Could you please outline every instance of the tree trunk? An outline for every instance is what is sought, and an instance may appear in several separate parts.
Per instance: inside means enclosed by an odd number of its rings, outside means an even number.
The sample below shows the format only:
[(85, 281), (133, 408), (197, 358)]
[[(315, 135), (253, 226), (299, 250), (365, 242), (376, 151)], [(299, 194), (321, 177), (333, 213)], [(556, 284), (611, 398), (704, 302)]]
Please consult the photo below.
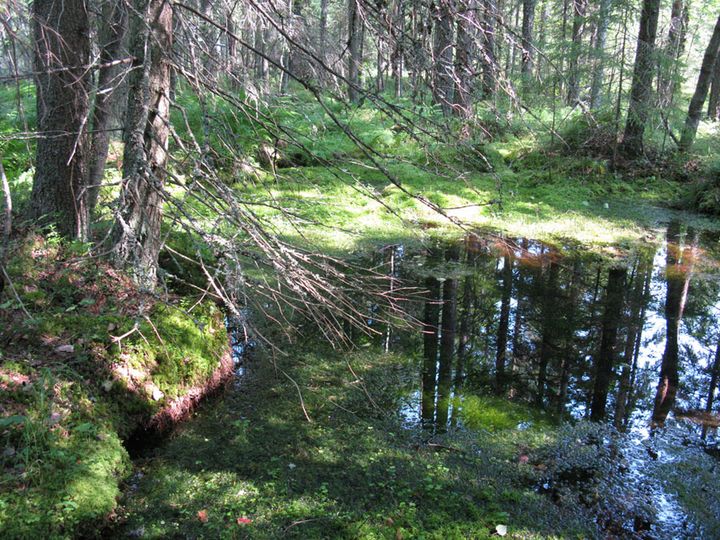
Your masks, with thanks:
[(578, 299), (580, 295), (580, 285), (582, 281), (582, 271), (580, 263), (576, 262), (573, 266), (573, 272), (570, 282), (567, 287), (568, 292), (568, 296), (563, 315), (564, 322), (562, 330), (562, 357), (556, 405), (556, 412), (559, 416), (564, 414), (568, 394), (570, 379), (570, 372), (578, 356), (575, 344), (575, 336), (578, 325)]
[(522, 37), (522, 41), (521, 72), (525, 89), (527, 90), (532, 79), (534, 54), (533, 31), (536, 4), (538, 0), (523, 0)]
[(99, 23), (98, 37), (100, 44), (100, 62), (102, 66), (99, 70), (98, 81), (92, 120), (93, 131), (92, 135), (90, 164), (87, 183), (89, 191), (88, 204), (88, 210), (91, 215), (97, 203), (100, 185), (103, 179), (111, 135), (110, 129), (114, 111), (122, 93), (115, 91), (120, 84), (119, 75), (124, 67), (119, 65), (111, 66), (106, 65), (122, 58), (127, 27), (127, 13), (126, 6), (123, 0), (109, 0), (103, 4), (102, 19)]
[(557, 262), (552, 261), (549, 268), (547, 281), (544, 286), (542, 305), (542, 336), (537, 383), (537, 391), (535, 401), (537, 406), (540, 407), (544, 405), (547, 376), (547, 371), (551, 360), (554, 356), (557, 349), (556, 344), (556, 329), (559, 306), (557, 304), (558, 282), (559, 266)]
[(712, 36), (705, 52), (696, 88), (690, 103), (680, 143), (680, 150), (684, 152), (688, 151), (693, 145), (702, 113), (704, 104), (710, 85), (716, 60), (720, 51), (720, 17), (718, 17)]
[(605, 56), (605, 48), (609, 23), (610, 11), (612, 0), (601, 0), (599, 9), (597, 31), (594, 46), (594, 64), (591, 88), (590, 108), (595, 111), (601, 107), (601, 93), (604, 80)]
[(321, 0), (320, 5), (319, 37), (319, 48), (318, 55), (323, 62), (327, 60), (327, 55), (326, 51), (327, 47), (327, 27), (328, 5), (328, 0)]
[(643, 6), (641, 15), (629, 105), (626, 124), (622, 143), (619, 150), (623, 155), (629, 158), (635, 158), (643, 154), (643, 138), (648, 114), (648, 110), (652, 89), (652, 82), (655, 62), (654, 55), (660, 4), (660, 0), (643, 0)]
[(259, 20), (255, 28), (255, 48), (257, 52), (254, 55), (255, 78), (257, 85), (259, 94), (264, 96), (270, 93), (269, 62), (267, 58), (266, 44), (269, 33), (264, 21)]
[(712, 121), (716, 121), (720, 120), (720, 61), (716, 61), (713, 70), (712, 80), (708, 104), (708, 119)]
[[(459, 334), (457, 353), (456, 369), (454, 383), (457, 391), (462, 385), (465, 371), (465, 362), (469, 348), (472, 330), (472, 322), (473, 308), (475, 301), (475, 293), (474, 280), (472, 274), (465, 277), (463, 288), (463, 296), (462, 315), (460, 319)], [(475, 256), (468, 251), (467, 265), (470, 266)]]
[(172, 5), (166, 0), (135, 0), (131, 52), (135, 60), (129, 83), (124, 160), (124, 172), (117, 217), (113, 232), (115, 263), (131, 269), (138, 284), (146, 288), (153, 288), (156, 283), (158, 258), (161, 247), (162, 193), (168, 156), (169, 121), (173, 16)]
[(569, 74), (567, 98), (568, 105), (575, 105), (579, 98), (579, 91), (580, 77), (579, 68), (582, 45), (582, 39), (587, 7), (587, 0), (573, 0), (573, 9), (572, 42), (569, 61)]
[(661, 58), (658, 80), (659, 106), (666, 107), (670, 105), (674, 95), (679, 86), (677, 74), (677, 67), (683, 52), (688, 21), (688, 9), (682, 0), (673, 0), (671, 9), (670, 24), (664, 58)]
[(356, 104), (360, 103), (361, 70), (364, 35), (364, 25), (360, 11), (359, 0), (348, 0), (348, 49), (349, 53), (348, 62), (348, 97), (351, 103)]
[(401, 98), (403, 91), (403, 83), (402, 79), (403, 69), (404, 45), (405, 29), (405, 0), (396, 0), (395, 5), (394, 23), (392, 31), (392, 37), (393, 47), (390, 60), (394, 85), (394, 94), (395, 98)]
[(495, 95), (497, 86), (497, 60), (496, 47), (497, 7), (496, 0), (482, 0), (482, 20), (480, 28), (480, 61), (482, 73), (482, 81), (483, 97), (487, 98)]
[(454, 114), (466, 119), (472, 117), (472, 102), (471, 98), (475, 76), (472, 61), (474, 57), (474, 30), (476, 26), (476, 9), (475, 0), (468, 0), (463, 2), (458, 13), (456, 43), (455, 70)]
[(56, 226), (62, 236), (84, 240), (88, 235), (89, 222), (87, 180), (89, 158), (87, 128), (89, 114), (90, 72), (88, 68), (90, 53), (90, 32), (87, 6), (84, 0), (35, 0), (33, 4), (33, 27), (35, 47), (37, 130), (40, 135), (37, 142), (35, 173), (30, 203), (30, 216)]
[(444, 115), (449, 116), (452, 110), (454, 77), (453, 68), (453, 26), (454, 18), (452, 0), (438, 0), (434, 13), (433, 68), (433, 96), (435, 104), (440, 105)]
[(619, 382), (614, 414), (613, 419), (613, 425), (618, 429), (623, 429), (629, 397), (631, 390), (631, 377), (636, 345), (641, 336), (644, 320), (646, 296), (650, 286), (652, 275), (652, 261), (648, 259), (638, 259), (635, 268), (634, 282), (629, 300), (629, 316), (627, 322), (627, 335), (621, 360)]
[[(427, 290), (427, 299), (425, 305), (423, 323), (423, 346), (424, 357), (422, 373), (421, 419), (425, 425), (432, 425), (435, 417), (435, 395), (437, 371), (437, 364), (440, 310), (440, 282), (435, 278), (429, 275), (424, 283)], [(436, 261), (438, 254), (438, 249), (431, 248), (426, 261), (427, 267), (431, 267)]]

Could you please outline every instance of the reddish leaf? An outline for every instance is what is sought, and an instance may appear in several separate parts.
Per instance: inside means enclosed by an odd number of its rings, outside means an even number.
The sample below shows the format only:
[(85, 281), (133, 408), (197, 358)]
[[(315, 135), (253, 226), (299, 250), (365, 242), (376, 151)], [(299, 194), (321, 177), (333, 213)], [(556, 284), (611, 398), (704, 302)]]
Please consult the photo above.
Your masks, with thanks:
[(252, 519), (250, 519), (246, 517), (240, 517), (238, 518), (237, 519), (237, 524), (240, 525), (247, 525), (252, 523)]

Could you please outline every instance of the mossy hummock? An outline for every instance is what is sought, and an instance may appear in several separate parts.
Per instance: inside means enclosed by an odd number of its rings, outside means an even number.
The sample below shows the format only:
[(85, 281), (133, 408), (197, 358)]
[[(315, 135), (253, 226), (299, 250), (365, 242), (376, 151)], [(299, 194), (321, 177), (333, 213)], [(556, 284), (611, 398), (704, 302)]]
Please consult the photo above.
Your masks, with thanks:
[(6, 290), (1, 305), (0, 427), (1, 447), (0, 528), (5, 538), (63, 538), (94, 532), (115, 509), (122, 481), (130, 470), (128, 453), (122, 442), (134, 434), (167, 429), (186, 415), (204, 395), (219, 388), (234, 373), (223, 313), (213, 302), (195, 298), (157, 297), (138, 290), (126, 276), (86, 255), (81, 246), (64, 244), (54, 239), (34, 236), (19, 243), (8, 266), (14, 290)]

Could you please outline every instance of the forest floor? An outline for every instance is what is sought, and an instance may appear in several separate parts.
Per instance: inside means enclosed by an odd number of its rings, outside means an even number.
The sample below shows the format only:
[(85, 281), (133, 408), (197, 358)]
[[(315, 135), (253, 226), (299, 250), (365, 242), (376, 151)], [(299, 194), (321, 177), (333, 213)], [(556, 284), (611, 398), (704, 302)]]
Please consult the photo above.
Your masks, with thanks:
[[(309, 343), (278, 363), (299, 385), (311, 422), (305, 417), (296, 387), (259, 351), (237, 390), (201, 409), (196, 420), (181, 428), (151, 461), (138, 461), (111, 534), (150, 537), (247, 537), (482, 538), (509, 529), (519, 538), (584, 537), (600, 534), (584, 505), (557, 505), (536, 489), (547, 463), (529, 460), (528, 454), (546, 455), (574, 435), (561, 432), (552, 418), (539, 418), (532, 429), (518, 432), (516, 419), (535, 414), (525, 410), (509, 416), (507, 402), (486, 402), (476, 431), (447, 438), (405, 429), (395, 412), (414, 358), (365, 354), (341, 355)], [(661, 242), (664, 224), (676, 216), (701, 229), (719, 229), (717, 220), (672, 209), (688, 196), (689, 184), (651, 167), (623, 175), (609, 171), (605, 159), (581, 157), (524, 132), (469, 146), (417, 142), (366, 106), (346, 118), (360, 139), (383, 154), (379, 161), (393, 179), (371, 167), (366, 157), (333, 126), (317, 118), (317, 107), (294, 103), (289, 121), (303, 142), (297, 166), (239, 172), (227, 165), (220, 172), (252, 209), (284, 238), (321, 253), (343, 256), (384, 244), (422, 245), (428, 238), (455, 237), (474, 229), (577, 246), (617, 259), (645, 244)], [(222, 331), (206, 336), (219, 314), (203, 313), (203, 331), (179, 310), (148, 312), (153, 322), (140, 321), (140, 333), (131, 340), (133, 359), (126, 358), (111, 337), (131, 331), (136, 321), (125, 310), (121, 280), (99, 280), (103, 267), (76, 269), (74, 261), (90, 247), (63, 243), (51, 234), (21, 256), (11, 271), (23, 305), (8, 293), (3, 296), (2, 404), (3, 472), (0, 488), (0, 518), (14, 526), (15, 536), (36, 533), (60, 538), (81, 531), (87, 534), (114, 509), (120, 483), (130, 468), (119, 438), (129, 434), (139, 411), (156, 410), (159, 400), (180, 394), (214, 369)], [(18, 140), (4, 148), (17, 209), (22, 210), (32, 184), (31, 148)], [(118, 363), (144, 371), (163, 397), (143, 386), (139, 402), (128, 401), (126, 388), (107, 390), (109, 371)], [(173, 230), (168, 243), (182, 253), (189, 239)], [(23, 324), (23, 306), (30, 310), (35, 322)], [(107, 179), (117, 179), (119, 171), (110, 164)], [(115, 196), (111, 187), (102, 194), (106, 202)], [(107, 286), (108, 290), (93, 288), (94, 279)], [(186, 103), (192, 123), (194, 104)], [(251, 156), (258, 142), (247, 142)], [(237, 133), (256, 133), (239, 125)], [(195, 302), (176, 298), (181, 307)], [(218, 216), (205, 215), (209, 225)], [(182, 194), (182, 185), (169, 188)]]
[[(396, 413), (403, 399), (407, 399), (417, 375), (412, 357), (366, 353), (339, 354), (324, 350), (313, 353), (296, 352), (275, 367), (267, 358), (254, 358), (236, 387), (223, 398), (207, 404), (147, 461), (139, 460), (118, 517), (121, 526), (113, 532), (117, 537), (316, 538), (487, 538), (506, 528), (514, 538), (593, 537), (599, 534), (588, 511), (581, 505), (559, 505), (536, 489), (546, 467), (540, 462), (528, 462), (528, 455), (557, 443), (560, 438), (552, 420), (501, 400), (485, 400), (478, 414), (477, 431), (447, 436), (409, 428)], [(521, 432), (514, 428), (520, 418), (538, 420), (530, 429)], [(302, 388), (302, 400), (287, 375)]]

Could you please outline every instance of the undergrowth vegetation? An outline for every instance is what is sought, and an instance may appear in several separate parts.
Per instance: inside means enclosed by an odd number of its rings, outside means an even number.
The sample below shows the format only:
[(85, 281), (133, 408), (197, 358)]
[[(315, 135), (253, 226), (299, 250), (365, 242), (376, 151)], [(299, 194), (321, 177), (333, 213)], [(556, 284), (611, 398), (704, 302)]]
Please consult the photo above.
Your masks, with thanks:
[[(276, 367), (266, 358), (256, 357), (249, 366), (251, 374), (239, 391), (201, 410), (193, 423), (182, 429), (147, 467), (143, 467), (138, 489), (127, 494), (120, 517), (125, 523), (119, 533), (155, 538), (177, 535), (228, 538), (490, 538), (501, 524), (519, 538), (592, 536), (596, 534), (582, 507), (560, 507), (534, 489), (542, 470), (520, 457), (553, 443), (552, 421), (520, 433), (508, 425), (477, 419), (478, 431), (437, 435), (403, 427), (396, 413), (417, 375), (413, 359), (399, 354), (384, 355), (369, 351), (340, 355), (324, 349), (313, 353), (299, 352), (291, 359), (279, 359)], [(505, 418), (504, 405), (497, 403), (494, 415)], [(303, 390), (301, 402), (289, 377)]]
[[(555, 505), (537, 490), (569, 436), (559, 431), (552, 418), (500, 400), (469, 394), (456, 403), (471, 431), (455, 438), (418, 438), (387, 411), (396, 410), (408, 358), (357, 353), (349, 358), (362, 377), (345, 370), (336, 353), (324, 350), (312, 355), (303, 350), (281, 367), (300, 385), (296, 387), (263, 359), (249, 385), (180, 433), (146, 472), (153, 477), (127, 498), (121, 517), (126, 531), (149, 536), (248, 537), (484, 538), (504, 524), (523, 537), (596, 535), (585, 508)], [(663, 167), (639, 165), (611, 171), (608, 149), (614, 143), (611, 114), (589, 117), (570, 110), (526, 116), (483, 109), (463, 142), (432, 137), (389, 120), (369, 103), (352, 110), (331, 99), (319, 104), (300, 91), (249, 117), (211, 95), (199, 99), (186, 88), (179, 88), (172, 120), (181, 139), (195, 139), (197, 146), (171, 149), (178, 163), (186, 152), (206, 152), (205, 160), (263, 223), (284, 239), (322, 253), (342, 255), (383, 243), (419, 244), (431, 237), (458, 236), (457, 225), (558, 242), (583, 243), (592, 248), (624, 248), (661, 237), (657, 225), (676, 213), (667, 207), (682, 202), (715, 215), (720, 207), (714, 133), (701, 131), (697, 156), (681, 163), (663, 155)], [(136, 288), (128, 278), (94, 256), (87, 245), (60, 241), (51, 233), (17, 238), (6, 267), (13, 284), (0, 295), (0, 433), (1, 439), (0, 522), (6, 537), (66, 537), (91, 533), (116, 507), (121, 482), (131, 469), (123, 441), (161, 409), (211, 379), (228, 347), (223, 315), (212, 302), (192, 297), (206, 276), (183, 256), (213, 264), (216, 256), (197, 236), (173, 223), (165, 223), (161, 267), (174, 291), (166, 302)], [(19, 212), (26, 206), (32, 183), (32, 142), (19, 138), (0, 142), (0, 150)], [(32, 87), (22, 86), (23, 118), (16, 114), (14, 88), (0, 88), (0, 134), (16, 133), (35, 122)], [(122, 144), (114, 143), (100, 200), (114, 201), (121, 168)], [(186, 209), (212, 226), (216, 217), (197, 200), (187, 199)], [(558, 115), (557, 137), (534, 137), (536, 122), (553, 122)], [(178, 172), (167, 191), (178, 199), (187, 193), (188, 179)], [(429, 112), (399, 103), (409, 120), (422, 124)], [(111, 211), (105, 204), (95, 224), (95, 232), (106, 231)], [(586, 462), (607, 453), (607, 446), (587, 443)], [(299, 388), (312, 421), (305, 421), (295, 392)], [(709, 228), (718, 226), (698, 216), (687, 218)], [(513, 429), (529, 417), (534, 421), (528, 430)], [(241, 233), (209, 227), (220, 235)], [(362, 143), (350, 141), (343, 125)]]
[(115, 508), (121, 482), (129, 470), (129, 458), (122, 442), (159, 412), (187, 393), (190, 388), (204, 385), (218, 368), (221, 359), (229, 350), (222, 314), (214, 304), (186, 297), (164, 302), (137, 289), (130, 280), (107, 265), (88, 257), (86, 245), (62, 242), (56, 238), (31, 235), (13, 247), (7, 269), (11, 282), (0, 300), (0, 363), (2, 469), (0, 479), (0, 521), (5, 538), (61, 538), (90, 532)]

